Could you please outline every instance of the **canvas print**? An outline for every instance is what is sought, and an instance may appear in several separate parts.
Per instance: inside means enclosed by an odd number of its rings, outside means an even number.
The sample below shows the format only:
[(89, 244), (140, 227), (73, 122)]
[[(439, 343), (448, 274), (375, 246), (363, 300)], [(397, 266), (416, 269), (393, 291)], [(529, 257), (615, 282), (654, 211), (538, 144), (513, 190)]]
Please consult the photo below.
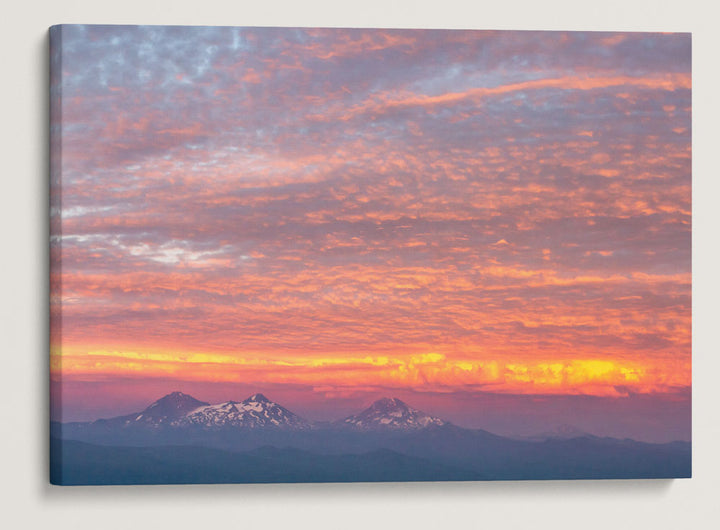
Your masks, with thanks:
[(689, 34), (516, 31), (62, 25), (50, 29), (51, 63), (51, 483), (64, 485), (649, 478), (691, 477), (691, 38)]

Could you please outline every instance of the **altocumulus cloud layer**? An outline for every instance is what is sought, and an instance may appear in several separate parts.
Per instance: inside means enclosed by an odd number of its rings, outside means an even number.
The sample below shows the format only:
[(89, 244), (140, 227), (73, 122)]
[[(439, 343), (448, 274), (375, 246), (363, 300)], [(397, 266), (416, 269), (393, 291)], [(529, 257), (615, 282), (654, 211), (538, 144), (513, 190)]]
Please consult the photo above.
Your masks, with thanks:
[(65, 26), (53, 57), (53, 130), (62, 143), (62, 156), (55, 159), (53, 255), (57, 295), (54, 343), (54, 373), (70, 379), (93, 381), (124, 377), (298, 385), (329, 395), (407, 388), (446, 393), (471, 392), (620, 395), (686, 392), (690, 385), (691, 303), (691, 84), (689, 35), (671, 34)]

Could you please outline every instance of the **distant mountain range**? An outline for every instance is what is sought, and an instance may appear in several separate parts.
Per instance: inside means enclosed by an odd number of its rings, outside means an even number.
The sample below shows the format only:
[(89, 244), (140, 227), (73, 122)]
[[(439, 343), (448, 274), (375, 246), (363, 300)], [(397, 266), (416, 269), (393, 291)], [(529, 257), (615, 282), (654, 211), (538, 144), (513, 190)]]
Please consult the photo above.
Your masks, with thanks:
[(312, 423), (258, 393), (244, 400), (210, 404), (180, 392), (172, 392), (137, 413), (97, 421), (51, 424), (51, 482), (59, 484), (122, 484), (264, 482), (571, 479), (586, 478), (672, 478), (691, 476), (691, 443), (652, 444), (592, 436), (567, 425), (531, 438), (507, 438), (479, 429), (465, 429), (415, 409), (396, 398), (382, 398), (356, 414), (334, 422)]
[[(110, 427), (185, 427), (192, 426), (210, 428), (236, 428), (259, 429), (265, 428), (288, 429), (309, 429), (319, 426), (301, 417), (258, 392), (242, 401), (228, 401), (216, 404), (209, 404), (177, 390), (159, 399), (140, 412), (107, 419), (102, 419), (86, 424), (105, 428)], [(332, 427), (365, 430), (412, 430), (426, 427), (430, 425), (443, 425), (447, 422), (410, 407), (398, 398), (381, 398), (359, 413), (331, 423)], [(75, 423), (76, 427), (83, 423)]]

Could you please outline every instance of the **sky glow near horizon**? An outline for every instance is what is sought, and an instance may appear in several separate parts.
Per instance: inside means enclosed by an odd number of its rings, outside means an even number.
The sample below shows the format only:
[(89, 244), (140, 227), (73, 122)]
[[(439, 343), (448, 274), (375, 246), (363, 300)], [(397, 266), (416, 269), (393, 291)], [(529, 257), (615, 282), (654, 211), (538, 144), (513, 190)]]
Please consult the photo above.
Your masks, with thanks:
[(444, 397), (477, 393), (621, 398), (636, 395), (689, 397), (691, 381), (691, 59), (689, 34), (64, 26), (61, 55), (53, 54), (53, 97), (63, 96), (50, 124), (63, 143), (53, 189), (53, 315), (53, 332), (51, 369), (53, 380), (72, 384), (155, 380), (274, 388), (303, 389), (308, 399), (362, 399), (411, 391)]

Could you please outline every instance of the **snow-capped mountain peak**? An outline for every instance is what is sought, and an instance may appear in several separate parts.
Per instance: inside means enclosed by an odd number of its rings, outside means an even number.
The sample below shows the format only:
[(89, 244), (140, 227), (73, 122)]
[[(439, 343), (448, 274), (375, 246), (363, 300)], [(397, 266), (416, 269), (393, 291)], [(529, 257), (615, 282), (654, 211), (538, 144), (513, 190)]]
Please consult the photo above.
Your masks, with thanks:
[(228, 426), (250, 428), (262, 428), (266, 427), (285, 428), (310, 428), (310, 423), (278, 404), (271, 401), (259, 392), (240, 402), (232, 401), (198, 407), (176, 421), (175, 425), (184, 426), (223, 427)]
[(443, 425), (448, 422), (413, 408), (397, 398), (382, 398), (371, 404), (368, 408), (357, 414), (344, 419), (341, 423), (346, 426), (364, 430), (389, 429), (409, 430), (422, 428), (431, 425)]

